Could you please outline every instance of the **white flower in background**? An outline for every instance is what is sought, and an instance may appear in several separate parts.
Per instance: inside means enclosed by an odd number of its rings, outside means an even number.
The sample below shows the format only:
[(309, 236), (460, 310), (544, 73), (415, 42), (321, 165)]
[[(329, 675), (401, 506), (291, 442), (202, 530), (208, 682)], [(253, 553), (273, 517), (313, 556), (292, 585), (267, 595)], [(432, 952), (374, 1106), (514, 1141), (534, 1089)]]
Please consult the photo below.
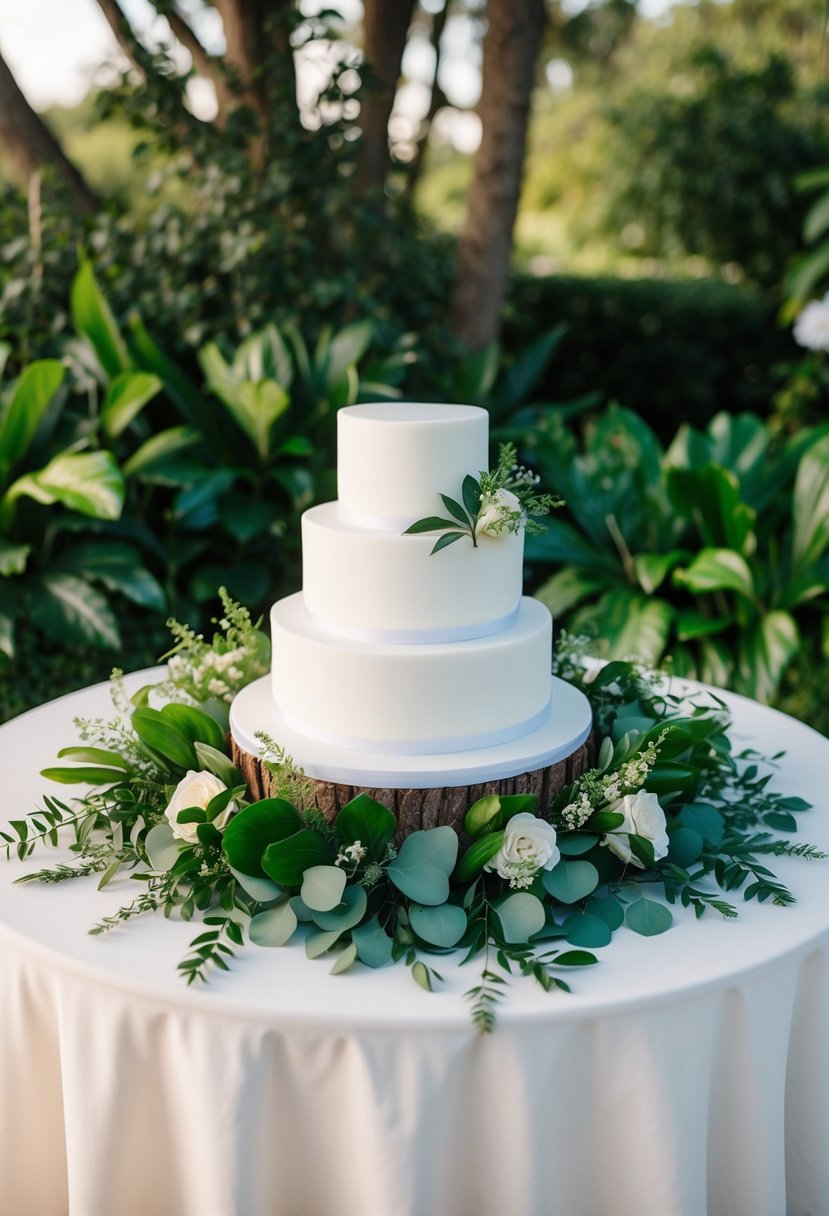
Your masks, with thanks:
[(644, 868), (643, 863), (631, 852), (629, 835), (634, 834), (650, 841), (653, 847), (655, 861), (665, 857), (668, 850), (668, 840), (665, 815), (656, 795), (639, 790), (636, 794), (626, 795), (608, 808), (611, 812), (624, 813), (624, 822), (601, 840), (624, 863)]
[(522, 511), (521, 504), (518, 498), (512, 491), (501, 488), (491, 494), (483, 496), (476, 523), (476, 533), (494, 536), (500, 535), (505, 531), (514, 530), (515, 516)]
[[(189, 770), (177, 786), (165, 811), (174, 836), (190, 844), (198, 843), (197, 823), (179, 823), (177, 819), (179, 812), (192, 808), (205, 809), (210, 801), (228, 787), (211, 772)], [(222, 830), (236, 808), (234, 802), (230, 802), (226, 808), (212, 821), (217, 830)]]
[(829, 351), (829, 293), (821, 300), (809, 301), (796, 318), (793, 329), (793, 335), (797, 343), (801, 346), (812, 350), (823, 351)]
[(513, 816), (507, 823), (502, 844), (499, 850), (484, 867), (487, 871), (494, 871), (509, 882), (511, 887), (519, 889), (530, 885), (539, 869), (551, 870), (559, 861), (560, 853), (556, 843), (556, 829), (550, 824), (527, 811)]

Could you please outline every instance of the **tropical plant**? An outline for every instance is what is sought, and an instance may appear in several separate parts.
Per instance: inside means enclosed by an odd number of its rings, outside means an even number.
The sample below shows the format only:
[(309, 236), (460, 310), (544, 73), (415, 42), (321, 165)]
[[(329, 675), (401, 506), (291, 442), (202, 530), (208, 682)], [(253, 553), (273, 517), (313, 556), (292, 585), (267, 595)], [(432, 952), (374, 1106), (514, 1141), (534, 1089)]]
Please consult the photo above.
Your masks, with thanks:
[(800, 623), (809, 607), (820, 608), (829, 587), (829, 431), (825, 428), (802, 432), (776, 448), (769, 429), (755, 416), (718, 414), (704, 433), (683, 425), (666, 453), (649, 427), (630, 411), (610, 409), (587, 428), (583, 448), (553, 412), (525, 439), (524, 448), (545, 481), (562, 492), (568, 506), (543, 534), (528, 541), (528, 560), (558, 567), (535, 592), (572, 631), (592, 633), (607, 656), (637, 656), (654, 665), (669, 659), (674, 671), (735, 689), (760, 700), (773, 700), (785, 671), (801, 644)]

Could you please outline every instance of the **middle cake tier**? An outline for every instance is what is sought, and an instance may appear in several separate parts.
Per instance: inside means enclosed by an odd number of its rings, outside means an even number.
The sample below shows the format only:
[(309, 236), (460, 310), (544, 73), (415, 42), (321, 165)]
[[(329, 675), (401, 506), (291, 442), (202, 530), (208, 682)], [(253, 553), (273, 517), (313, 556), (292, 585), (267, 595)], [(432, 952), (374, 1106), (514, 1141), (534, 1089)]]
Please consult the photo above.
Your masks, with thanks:
[(479, 537), (476, 548), (468, 536), (430, 557), (436, 534), (412, 535), (364, 529), (341, 520), (335, 501), (310, 508), (302, 516), (303, 588), (305, 609), (312, 620), (326, 630), (359, 640), (417, 643), (468, 639), (502, 631), (516, 621), (522, 590), (523, 533)]
[(312, 738), (347, 748), (401, 754), (432, 754), (488, 747), (520, 738), (538, 728), (548, 712), (552, 688), (551, 667), (552, 617), (541, 602), (524, 596), (514, 624), (499, 633), (470, 640), (415, 645), (346, 639), (322, 629), (306, 614), (302, 592), (278, 601), (271, 610), (273, 696), (280, 714), (291, 727)]

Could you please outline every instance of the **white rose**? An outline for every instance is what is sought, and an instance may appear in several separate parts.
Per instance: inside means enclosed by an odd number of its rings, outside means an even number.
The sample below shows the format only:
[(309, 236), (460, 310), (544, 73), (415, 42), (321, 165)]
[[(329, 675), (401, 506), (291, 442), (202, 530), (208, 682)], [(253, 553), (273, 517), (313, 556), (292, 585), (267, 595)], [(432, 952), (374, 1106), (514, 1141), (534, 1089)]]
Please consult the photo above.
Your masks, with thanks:
[(639, 790), (635, 795), (626, 795), (612, 804), (608, 809), (614, 812), (621, 812), (624, 816), (624, 822), (611, 832), (605, 835), (602, 842), (624, 863), (644, 868), (643, 864), (631, 851), (628, 835), (634, 834), (652, 842), (655, 861), (665, 857), (668, 851), (668, 840), (665, 815), (656, 795)]
[(561, 856), (556, 844), (556, 829), (550, 824), (527, 811), (513, 816), (506, 825), (503, 841), (499, 850), (485, 865), (485, 870), (498, 872), (499, 876), (510, 881), (510, 886), (528, 886), (539, 869), (551, 870), (558, 862)]
[(499, 489), (495, 493), (484, 497), (477, 519), (476, 526), (477, 533), (495, 536), (502, 534), (508, 525), (513, 514), (521, 511), (520, 501), (514, 493), (505, 489)]
[(793, 328), (793, 335), (798, 344), (805, 348), (816, 350), (829, 351), (829, 293), (821, 300), (808, 302), (796, 319)]
[[(198, 843), (197, 823), (179, 823), (177, 819), (179, 812), (192, 808), (205, 809), (210, 801), (228, 787), (211, 772), (189, 770), (186, 775), (178, 784), (165, 811), (174, 836), (190, 844)], [(219, 831), (224, 828), (230, 816), (235, 810), (235, 803), (231, 802), (212, 823)]]

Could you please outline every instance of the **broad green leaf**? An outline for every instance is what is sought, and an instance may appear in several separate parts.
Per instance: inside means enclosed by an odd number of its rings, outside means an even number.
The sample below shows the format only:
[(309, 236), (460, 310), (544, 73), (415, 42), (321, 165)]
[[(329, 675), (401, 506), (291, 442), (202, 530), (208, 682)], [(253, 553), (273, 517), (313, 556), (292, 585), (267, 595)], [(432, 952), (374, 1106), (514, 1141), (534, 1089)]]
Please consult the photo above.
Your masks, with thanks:
[(162, 381), (152, 373), (127, 371), (116, 376), (109, 384), (101, 408), (101, 420), (104, 433), (111, 438), (119, 436), (138, 415), (145, 405), (157, 395), (163, 387)]
[(154, 468), (171, 457), (199, 443), (199, 433), (192, 427), (187, 424), (168, 428), (148, 438), (122, 465), (123, 473), (129, 477), (139, 475), (147, 476), (151, 474)]
[(801, 642), (800, 635), (796, 622), (790, 614), (780, 611), (764, 614), (760, 620), (740, 633), (737, 645), (737, 689), (755, 699), (768, 703), (776, 696), (784, 672), (799, 650)]
[(341, 902), (335, 908), (325, 911), (312, 910), (312, 917), (315, 924), (321, 929), (342, 932), (352, 929), (360, 923), (366, 913), (368, 902), (367, 894), (365, 888), (357, 884), (346, 886)]
[(457, 945), (467, 928), (467, 916), (463, 908), (449, 903), (438, 906), (426, 907), (414, 903), (410, 908), (409, 914), (412, 927), (417, 935), (424, 941), (437, 947), (450, 948)]
[(8, 577), (22, 574), (25, 570), (29, 556), (32, 551), (32, 545), (26, 544), (13, 545), (0, 537), (0, 577)]
[(396, 829), (396, 819), (390, 809), (363, 793), (352, 800), (340, 811), (334, 822), (334, 828), (340, 841), (347, 845), (358, 841), (367, 849), (369, 856), (378, 862), (383, 860), (388, 845), (393, 840)]
[(595, 867), (590, 862), (582, 860), (570, 861), (562, 860), (550, 870), (543, 871), (541, 877), (545, 890), (562, 904), (573, 904), (586, 897), (598, 886), (599, 876)]
[(701, 856), (704, 846), (703, 837), (694, 830), (680, 826), (670, 833), (669, 842), (668, 859), (681, 867), (686, 868), (693, 864)]
[(742, 499), (737, 475), (713, 463), (700, 470), (671, 469), (668, 476), (668, 491), (673, 502), (688, 517), (695, 521), (704, 547), (731, 549), (742, 555), (750, 555), (756, 547), (756, 539), (752, 531), (757, 513)]
[(290, 406), (290, 398), (282, 385), (271, 379), (240, 379), (236, 370), (229, 367), (215, 343), (209, 343), (199, 350), (199, 360), (210, 388), (223, 403), (233, 419), (255, 446), (260, 459), (265, 460), (270, 452), (270, 435), (273, 424)]
[(430, 971), (422, 961), (416, 961), (411, 968), (411, 973), (414, 980), (424, 989), (429, 992), (433, 992)]
[(645, 593), (650, 595), (660, 586), (673, 568), (688, 557), (687, 551), (676, 549), (664, 554), (656, 553), (644, 553), (636, 555), (633, 559), (633, 565), (637, 580)]
[(674, 583), (687, 587), (695, 593), (707, 593), (715, 591), (733, 591), (753, 601), (756, 597), (753, 576), (746, 560), (738, 553), (730, 549), (708, 548), (701, 551), (687, 568), (674, 571)]
[(293, 376), (293, 365), (288, 347), (275, 325), (270, 323), (261, 330), (253, 334), (240, 344), (235, 353), (233, 361), (233, 372), (238, 381), (248, 380), (257, 381), (267, 379), (274, 379), (287, 389)]
[(575, 606), (603, 591), (616, 581), (610, 573), (596, 572), (569, 566), (558, 571), (541, 585), (534, 594), (536, 598), (546, 605), (554, 618), (565, 613)]
[(4, 501), (10, 504), (23, 494), (47, 505), (59, 501), (71, 509), (92, 517), (113, 520), (120, 517), (124, 499), (124, 483), (122, 474), (112, 454), (104, 451), (82, 453), (64, 452), (57, 455), (40, 471), (22, 476), (11, 486)]
[(223, 752), (196, 738), (193, 744), (201, 769), (210, 771), (230, 788), (243, 782), (242, 774)]
[(82, 641), (116, 650), (121, 649), (121, 640), (117, 622), (105, 597), (87, 582), (72, 575), (48, 572), (41, 575), (27, 587), (32, 610), (37, 613), (40, 627), (50, 636), (61, 639), (64, 645), (71, 641)]
[(593, 624), (599, 635), (606, 642), (609, 656), (623, 660), (634, 656), (651, 665), (657, 665), (664, 651), (673, 615), (672, 606), (660, 598), (650, 598), (633, 589), (618, 587), (606, 593), (595, 603), (581, 610)]
[(268, 845), (262, 857), (262, 867), (267, 875), (280, 885), (287, 886), (301, 886), (304, 873), (309, 867), (332, 865), (334, 860), (333, 854), (323, 837), (311, 829), (304, 828), (288, 837), (277, 841)]
[(829, 435), (826, 435), (806, 451), (798, 466), (793, 495), (793, 508), (792, 566), (794, 571), (803, 571), (816, 562), (829, 544)]
[(246, 874), (231, 867), (230, 871), (243, 890), (255, 900), (260, 903), (269, 903), (279, 895), (281, 888), (269, 879)]
[(496, 794), (490, 794), (478, 799), (468, 810), (464, 819), (464, 828), (473, 839), (486, 829), (502, 826), (499, 818), (501, 807), (500, 797)]
[(829, 192), (824, 192), (819, 195), (806, 214), (803, 225), (803, 240), (806, 245), (813, 245), (829, 228)]
[(620, 927), (624, 920), (624, 905), (614, 896), (609, 895), (605, 896), (596, 896), (588, 900), (585, 906), (585, 912), (588, 916), (601, 918), (612, 931)]
[(514, 892), (494, 906), (504, 940), (509, 943), (526, 944), (532, 936), (544, 927), (546, 917), (543, 903), (535, 896), (527, 892)]
[(10, 471), (27, 452), (40, 422), (63, 381), (65, 369), (58, 360), (38, 360), (24, 369), (17, 381), (8, 404), (0, 415), (0, 483), (4, 482)]
[(706, 615), (695, 609), (689, 609), (678, 613), (676, 619), (676, 632), (678, 637), (682, 642), (723, 632), (732, 625), (734, 619), (732, 615), (724, 616), (720, 615), (714, 616)]
[(307, 959), (315, 959), (328, 951), (341, 938), (343, 930), (339, 929), (311, 933), (307, 938), (305, 945)]
[(526, 401), (551, 359), (567, 330), (567, 325), (559, 324), (540, 336), (508, 364), (498, 388), (496, 409), (499, 416), (514, 411)]
[(72, 546), (62, 552), (60, 559), (60, 568), (84, 578), (100, 580), (109, 590), (117, 591), (133, 602), (162, 613), (166, 610), (167, 600), (163, 589), (155, 577), (143, 566), (141, 556), (135, 548), (122, 542), (98, 539)]
[(175, 837), (170, 824), (165, 820), (155, 824), (146, 835), (144, 843), (151, 869), (158, 873), (167, 873), (179, 859), (184, 843)]
[(159, 711), (149, 707), (140, 707), (135, 710), (131, 720), (133, 728), (141, 740), (175, 765), (186, 770), (197, 770), (197, 758), (190, 739), (179, 729), (175, 723)]
[(585, 913), (576, 913), (565, 920), (566, 940), (572, 945), (592, 949), (603, 947), (611, 942), (612, 932), (610, 924), (603, 916)]
[(710, 805), (701, 803), (687, 803), (677, 817), (677, 822), (699, 834), (705, 842), (716, 848), (722, 841), (725, 831), (725, 827), (723, 817), (720, 811)]
[(250, 805), (232, 818), (223, 835), (223, 848), (230, 865), (241, 872), (262, 878), (267, 877), (262, 866), (262, 857), (268, 846), (297, 832), (302, 827), (302, 820), (296, 808), (283, 799), (269, 798)]
[(452, 395), (449, 399), (464, 403), (477, 404), (486, 399), (495, 381), (501, 361), (501, 351), (498, 342), (492, 342), (480, 350), (464, 358), (455, 371)]
[(95, 351), (102, 367), (109, 377), (115, 377), (120, 373), (130, 369), (131, 362), (126, 345), (107, 302), (99, 288), (91, 263), (84, 259), (73, 282), (70, 295), (70, 304), (73, 322), (78, 333), (87, 338)]
[(350, 323), (337, 331), (331, 339), (327, 352), (327, 360), (329, 380), (336, 378), (351, 367), (356, 367), (365, 354), (376, 332), (376, 324), (371, 318)]
[(473, 842), (460, 859), (453, 876), (454, 881), (458, 883), (468, 883), (482, 871), (487, 862), (491, 860), (499, 850), (504, 840), (504, 830), (487, 833)]
[(458, 838), (455, 832), (446, 826), (413, 833), (404, 840), (397, 857), (387, 868), (386, 874), (402, 893), (415, 902), (431, 906), (446, 902), (449, 890), (449, 877), (457, 861)]
[(164, 720), (170, 723), (187, 739), (194, 744), (198, 741), (204, 743), (220, 752), (225, 747), (225, 733), (213, 717), (200, 708), (176, 703), (170, 703), (163, 706), (159, 712)]
[(627, 907), (625, 914), (625, 923), (633, 931), (644, 936), (655, 936), (667, 931), (673, 923), (673, 917), (669, 908), (655, 901), (642, 898), (636, 900)]
[(390, 937), (380, 925), (375, 916), (365, 924), (355, 927), (351, 932), (352, 941), (356, 947), (359, 959), (364, 965), (374, 968), (383, 966), (391, 962), (392, 958), (393, 943)]
[(599, 836), (591, 833), (577, 832), (559, 832), (557, 839), (557, 844), (562, 856), (579, 856), (589, 851), (599, 843)]
[(331, 865), (326, 866), (312, 866), (304, 872), (300, 894), (305, 904), (312, 910), (325, 912), (334, 909), (340, 903), (346, 886), (347, 876), (344, 869)]
[(124, 781), (126, 775), (123, 769), (119, 768), (85, 765), (53, 767), (42, 769), (40, 775), (47, 779), (62, 784), (73, 784), (110, 785)]
[(248, 935), (252, 943), (262, 947), (277, 947), (285, 945), (291, 938), (297, 927), (297, 918), (289, 902), (284, 902), (258, 913), (251, 919), (248, 930)]

